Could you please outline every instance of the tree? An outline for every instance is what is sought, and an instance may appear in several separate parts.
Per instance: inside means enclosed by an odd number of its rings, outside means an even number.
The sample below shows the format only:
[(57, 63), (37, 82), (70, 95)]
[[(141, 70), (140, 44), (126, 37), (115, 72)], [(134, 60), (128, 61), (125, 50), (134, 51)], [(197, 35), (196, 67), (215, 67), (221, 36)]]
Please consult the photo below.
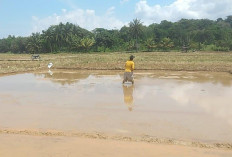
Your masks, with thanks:
[(112, 34), (109, 34), (111, 33), (107, 30), (103, 28), (98, 28), (94, 30), (96, 45), (97, 47), (101, 46), (99, 47), (103, 47), (104, 50), (103, 50), (105, 53), (106, 48), (112, 48), (113, 44), (113, 38)]
[(170, 38), (163, 38), (160, 43), (159, 45), (161, 49), (164, 49), (162, 50), (166, 51), (173, 47), (174, 45)]
[(3, 39), (0, 40), (0, 52), (4, 53), (12, 51), (11, 50), (11, 45), (15, 38), (14, 36), (10, 36), (10, 34), (7, 38)]
[(135, 37), (136, 43), (136, 47), (135, 45), (136, 49), (136, 53), (138, 50), (138, 39), (139, 37), (142, 33), (142, 22), (138, 19), (137, 18), (135, 19), (131, 22), (129, 24), (130, 32), (131, 32), (133, 37)]
[(81, 46), (80, 41), (81, 39), (76, 35), (70, 35), (70, 39), (69, 42), (70, 48), (71, 50), (75, 50), (78, 51), (78, 50)]
[(126, 49), (128, 51), (134, 50), (135, 46), (135, 42), (136, 41), (132, 40), (130, 41), (129, 41), (125, 43)]
[(88, 52), (89, 48), (93, 46), (95, 42), (94, 38), (89, 38), (88, 37), (81, 39), (80, 42), (82, 48), (84, 48), (85, 52)]
[(50, 27), (47, 31), (43, 31), (43, 35), (42, 33), (44, 39), (46, 42), (49, 48), (48, 52), (53, 52), (54, 48), (53, 50), (55, 40), (54, 35), (54, 29), (53, 28), (55, 27)]
[[(6, 38), (0, 39), (0, 53), (12, 52), (15, 53), (37, 53), (41, 52), (43, 53), (52, 52), (73, 51), (77, 52), (94, 50), (97, 51), (134, 51), (138, 51), (138, 49), (151, 51), (155, 49), (169, 50), (173, 49), (180, 50), (181, 47), (190, 47), (196, 49), (206, 48), (208, 50), (212, 50), (225, 51), (232, 50), (232, 17), (231, 15), (224, 19), (220, 18), (214, 21), (207, 19), (182, 19), (176, 22), (172, 22), (164, 20), (159, 24), (155, 23), (145, 27), (140, 20), (136, 18), (128, 26), (124, 26), (119, 30), (115, 29), (109, 30), (102, 28), (97, 28), (92, 31), (89, 31), (74, 24), (68, 22), (50, 26), (47, 30), (43, 30), (42, 33), (34, 33), (28, 37), (21, 37), (9, 36)], [(140, 43), (140, 46), (137, 44)]]
[(225, 22), (229, 23), (232, 28), (232, 15), (229, 16), (227, 16), (227, 19), (226, 17)]
[(10, 48), (11, 52), (16, 53), (22, 53), (26, 52), (26, 38), (24, 37), (18, 37), (14, 39), (11, 43), (11, 44)]
[(39, 53), (41, 49), (41, 38), (39, 33), (32, 33), (32, 35), (28, 38), (28, 42), (26, 47), (27, 47), (28, 52), (33, 53)]
[(152, 51), (153, 49), (157, 47), (153, 39), (151, 38), (150, 38), (145, 41), (145, 45), (148, 51)]
[(130, 28), (126, 26), (124, 26), (120, 29), (119, 34), (120, 32), (120, 38), (125, 42), (129, 42), (131, 37), (130, 30)]

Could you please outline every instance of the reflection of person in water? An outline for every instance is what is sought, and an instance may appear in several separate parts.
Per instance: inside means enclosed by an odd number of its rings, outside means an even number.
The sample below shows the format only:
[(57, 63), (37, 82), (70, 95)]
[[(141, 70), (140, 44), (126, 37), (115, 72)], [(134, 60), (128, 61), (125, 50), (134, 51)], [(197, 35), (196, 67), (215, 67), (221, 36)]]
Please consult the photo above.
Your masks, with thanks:
[(129, 111), (132, 111), (133, 105), (133, 95), (134, 85), (128, 85), (130, 86), (123, 85), (124, 100), (124, 102), (128, 107)]

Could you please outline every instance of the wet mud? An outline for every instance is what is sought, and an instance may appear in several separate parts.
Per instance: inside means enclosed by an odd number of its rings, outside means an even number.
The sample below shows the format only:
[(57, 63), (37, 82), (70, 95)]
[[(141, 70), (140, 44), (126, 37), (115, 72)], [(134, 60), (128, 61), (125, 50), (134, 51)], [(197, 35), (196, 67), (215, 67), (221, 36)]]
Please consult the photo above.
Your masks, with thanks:
[(70, 157), (83, 156), (106, 157), (110, 156), (113, 157), (129, 157), (127, 156), (145, 157), (143, 156), (150, 157), (158, 156), (167, 157), (194, 157), (198, 156), (203, 157), (231, 157), (232, 151), (221, 149), (212, 149), (183, 146), (164, 144), (157, 144), (151, 143), (139, 142), (116, 140), (107, 140), (86, 138), (78, 137), (67, 137), (60, 136), (56, 137), (44, 136), (16, 135), (9, 134), (5, 135), (0, 134), (0, 156), (9, 157), (32, 157)]

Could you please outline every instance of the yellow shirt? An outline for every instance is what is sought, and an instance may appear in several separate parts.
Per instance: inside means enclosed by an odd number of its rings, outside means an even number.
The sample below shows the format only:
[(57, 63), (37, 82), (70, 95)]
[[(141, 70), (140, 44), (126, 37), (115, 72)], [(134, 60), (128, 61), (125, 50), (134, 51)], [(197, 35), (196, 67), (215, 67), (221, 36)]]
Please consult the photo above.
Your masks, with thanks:
[(129, 61), (126, 62), (125, 67), (125, 72), (132, 72), (134, 69), (134, 62), (129, 60)]

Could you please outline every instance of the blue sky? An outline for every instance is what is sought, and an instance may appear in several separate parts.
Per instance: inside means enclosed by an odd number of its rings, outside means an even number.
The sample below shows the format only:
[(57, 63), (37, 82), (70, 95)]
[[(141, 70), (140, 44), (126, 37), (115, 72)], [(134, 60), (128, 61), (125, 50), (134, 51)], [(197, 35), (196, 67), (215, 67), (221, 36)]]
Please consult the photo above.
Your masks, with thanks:
[(93, 30), (94, 28), (101, 27), (108, 29), (119, 29), (124, 25), (126, 25), (135, 18), (139, 18), (146, 25), (153, 23), (159, 23), (163, 20), (168, 20), (174, 22), (179, 20), (182, 18), (192, 19), (207, 18), (215, 20), (220, 17), (224, 18), (229, 15), (232, 15), (232, 0), (225, 0), (221, 1), (217, 0), (35, 0), (0, 0), (0, 39), (9, 36), (7, 35), (24, 36), (28, 36), (33, 32), (40, 32), (48, 28), (49, 26), (54, 24), (70, 22), (78, 25), (89, 30)]

